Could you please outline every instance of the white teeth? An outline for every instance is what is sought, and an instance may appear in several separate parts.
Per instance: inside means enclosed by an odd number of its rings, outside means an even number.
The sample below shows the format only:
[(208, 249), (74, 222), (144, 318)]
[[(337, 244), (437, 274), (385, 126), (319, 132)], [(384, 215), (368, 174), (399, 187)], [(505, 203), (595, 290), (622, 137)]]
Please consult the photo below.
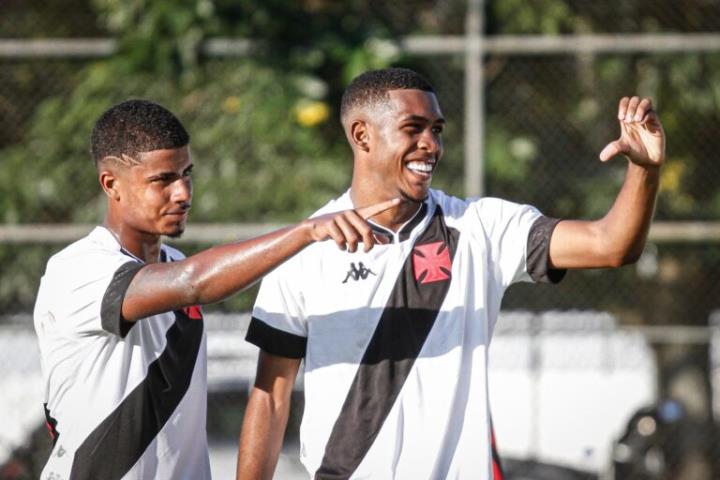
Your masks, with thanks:
[(406, 165), (408, 169), (419, 172), (424, 173), (431, 173), (433, 169), (433, 165), (425, 162), (414, 161), (410, 162)]

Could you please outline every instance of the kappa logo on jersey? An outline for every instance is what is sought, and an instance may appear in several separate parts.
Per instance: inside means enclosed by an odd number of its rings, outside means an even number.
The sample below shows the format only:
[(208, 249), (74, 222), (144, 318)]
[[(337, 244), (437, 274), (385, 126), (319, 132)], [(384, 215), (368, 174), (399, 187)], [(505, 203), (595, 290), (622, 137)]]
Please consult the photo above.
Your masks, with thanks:
[(377, 276), (373, 271), (368, 268), (366, 268), (362, 262), (358, 262), (358, 266), (356, 267), (354, 262), (352, 262), (349, 270), (343, 282), (341, 283), (347, 283), (350, 278), (356, 281), (361, 280), (365, 280), (371, 273), (373, 276)]
[(417, 246), (413, 249), (413, 268), (415, 280), (422, 284), (448, 280), (450, 277), (452, 263), (446, 243), (441, 241)]
[(195, 305), (197, 306), (192, 306), (183, 308), (182, 310), (190, 319), (195, 320), (202, 320), (203, 318), (202, 312), (200, 306)]

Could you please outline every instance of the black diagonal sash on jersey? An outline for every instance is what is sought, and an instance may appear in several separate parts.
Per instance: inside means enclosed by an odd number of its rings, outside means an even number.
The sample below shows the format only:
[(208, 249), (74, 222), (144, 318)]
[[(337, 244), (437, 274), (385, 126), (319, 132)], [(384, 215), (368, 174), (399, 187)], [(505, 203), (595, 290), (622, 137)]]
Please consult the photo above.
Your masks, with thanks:
[[(315, 479), (348, 479), (359, 465), (373, 443), (397, 398), (404, 383), (431, 330), (449, 288), (450, 280), (450, 265), (456, 249), (459, 232), (445, 225), (442, 212), (438, 205), (428, 228), (416, 239), (413, 251), (406, 260), (362, 359), (343, 406), (330, 435), (322, 462), (315, 475)], [(423, 257), (421, 250), (437, 253), (436, 269), (432, 273), (433, 258)], [(427, 271), (419, 271), (416, 254), (429, 266)]]
[[(149, 365), (146, 377), (89, 435), (75, 452), (70, 480), (121, 479), (141, 457), (143, 453), (160, 431), (173, 413), (189, 388), (202, 341), (204, 327), (200, 310), (196, 307), (173, 312), (176, 320), (166, 333), (166, 347), (159, 357)], [(150, 318), (138, 321), (152, 321)]]

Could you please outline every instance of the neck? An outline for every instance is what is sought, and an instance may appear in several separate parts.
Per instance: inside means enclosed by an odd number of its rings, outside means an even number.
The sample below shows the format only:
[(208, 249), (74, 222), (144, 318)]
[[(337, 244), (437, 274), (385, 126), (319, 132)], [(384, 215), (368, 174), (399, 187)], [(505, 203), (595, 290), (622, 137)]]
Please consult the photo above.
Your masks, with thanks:
[[(396, 206), (372, 217), (371, 220), (377, 224), (394, 232), (396, 232), (408, 221), (415, 215), (422, 206), (422, 202), (418, 202), (409, 200), (405, 200)], [(392, 199), (400, 195), (390, 195), (373, 191), (372, 189), (362, 188), (366, 185), (362, 182), (356, 182), (354, 177), (350, 191), (350, 197), (355, 208), (373, 205), (385, 201)]]
[(120, 244), (122, 248), (126, 250), (146, 263), (155, 263), (159, 261), (160, 255), (160, 236), (141, 232), (131, 228), (124, 224), (115, 222), (108, 215), (102, 225), (110, 231)]

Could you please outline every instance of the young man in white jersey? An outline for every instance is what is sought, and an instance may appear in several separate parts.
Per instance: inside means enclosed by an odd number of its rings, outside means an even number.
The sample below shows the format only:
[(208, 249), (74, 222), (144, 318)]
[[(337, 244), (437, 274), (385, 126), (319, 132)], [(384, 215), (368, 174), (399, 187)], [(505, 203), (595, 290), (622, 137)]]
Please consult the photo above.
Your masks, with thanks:
[(406, 201), (372, 218), (373, 230), (389, 239), (389, 243), (353, 257), (319, 243), (311, 246), (267, 276), (260, 289), (247, 339), (261, 348), (256, 382), (251, 394), (241, 434), (238, 465), (239, 479), (266, 479), (272, 477), (287, 421), (290, 395), (301, 360), (304, 360), (305, 408), (300, 433), (301, 460), (312, 477), (319, 479), (375, 478), (380, 479), (489, 479), (494, 478), (486, 375), (488, 348), (505, 288), (517, 281), (560, 281), (566, 269), (616, 267), (636, 260), (642, 251), (651, 220), (664, 153), (664, 133), (649, 99), (623, 98), (618, 107), (622, 136), (606, 146), (599, 156), (603, 162), (621, 153), (629, 159), (624, 185), (608, 214), (598, 221), (555, 220), (544, 216), (535, 208), (492, 198), (465, 201), (428, 188), (443, 153), (442, 132), (445, 121), (431, 85), (417, 73), (404, 69), (389, 69), (364, 73), (353, 81), (342, 98), (341, 119), (355, 159), (351, 189), (319, 211), (318, 215), (401, 196)]
[(101, 185), (108, 198), (104, 224), (51, 258), (40, 286), (34, 314), (35, 327), (38, 334), (45, 387), (45, 410), (55, 445), (41, 476), (42, 480), (180, 479), (201, 480), (210, 478), (206, 436), (206, 341), (200, 305), (216, 302), (249, 285), (283, 261), (315, 241), (331, 239), (342, 248), (355, 252), (360, 238), (367, 250), (375, 241), (365, 219), (397, 204), (399, 200), (319, 217), (252, 240), (215, 247), (188, 258), (176, 250), (161, 243), (161, 236), (177, 237), (183, 234), (192, 199), (192, 159), (187, 131), (172, 113), (151, 101), (131, 100), (112, 107), (99, 118), (92, 133), (92, 153)]

